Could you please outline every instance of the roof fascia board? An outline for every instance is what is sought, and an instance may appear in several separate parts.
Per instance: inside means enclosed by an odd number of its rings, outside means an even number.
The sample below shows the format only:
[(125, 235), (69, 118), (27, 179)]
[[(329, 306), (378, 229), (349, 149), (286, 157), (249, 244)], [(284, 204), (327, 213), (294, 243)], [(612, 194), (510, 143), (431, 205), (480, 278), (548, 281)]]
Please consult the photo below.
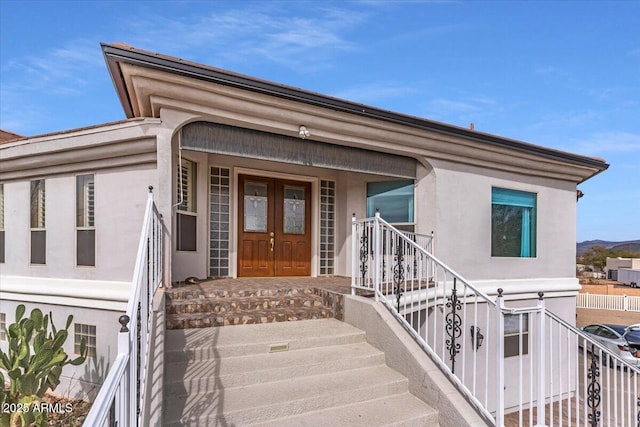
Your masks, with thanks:
[(484, 133), (404, 114), (397, 113), (324, 95), (250, 77), (182, 60), (170, 58), (164, 55), (156, 55), (133, 48), (128, 48), (107, 44), (101, 44), (113, 80), (126, 113), (128, 117), (133, 117), (133, 108), (121, 73), (117, 63), (122, 62), (165, 71), (170, 73), (287, 99), (321, 107), (426, 130), (472, 139), (480, 142), (591, 167), (598, 169), (598, 173), (607, 169), (609, 165), (605, 162), (597, 159)]

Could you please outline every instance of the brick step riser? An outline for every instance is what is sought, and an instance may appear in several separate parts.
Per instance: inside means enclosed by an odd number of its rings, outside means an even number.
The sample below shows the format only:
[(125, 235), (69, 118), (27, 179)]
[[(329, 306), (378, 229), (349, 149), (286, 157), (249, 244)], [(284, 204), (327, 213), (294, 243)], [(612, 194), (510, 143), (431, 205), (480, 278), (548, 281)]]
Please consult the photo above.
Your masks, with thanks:
[(255, 310), (264, 310), (282, 308), (319, 307), (324, 306), (320, 298), (304, 298), (306, 299), (294, 298), (263, 299), (247, 299), (235, 300), (221, 299), (203, 300), (177, 303), (167, 305), (167, 314), (174, 314), (209, 313), (224, 313)]
[(166, 325), (168, 329), (184, 329), (214, 327), (251, 324), (281, 322), (290, 321), (333, 318), (333, 311), (323, 306), (319, 307), (313, 307), (309, 310), (305, 311), (291, 311), (284, 308), (279, 311), (263, 313), (257, 310), (253, 312), (236, 312), (205, 315), (197, 318), (185, 319), (178, 319), (176, 315), (168, 314), (166, 320)]
[(232, 290), (206, 291), (194, 290), (182, 291), (178, 289), (169, 290), (166, 295), (168, 300), (180, 300), (206, 298), (239, 298), (267, 297), (312, 295), (317, 292), (312, 288), (301, 288), (299, 289), (262, 289)]

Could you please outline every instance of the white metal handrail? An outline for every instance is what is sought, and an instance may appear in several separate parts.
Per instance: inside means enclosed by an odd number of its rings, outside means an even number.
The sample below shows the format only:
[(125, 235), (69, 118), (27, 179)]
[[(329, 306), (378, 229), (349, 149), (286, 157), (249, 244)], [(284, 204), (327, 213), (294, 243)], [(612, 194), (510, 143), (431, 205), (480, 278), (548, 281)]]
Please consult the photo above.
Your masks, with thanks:
[[(638, 380), (638, 369), (615, 355), (572, 326), (547, 311), (542, 292), (536, 306), (515, 308), (505, 307), (501, 289), (495, 300), (474, 286), (403, 232), (396, 229), (377, 214), (375, 218), (352, 220), (352, 293), (361, 290), (372, 291), (377, 301), (382, 301), (411, 335), (419, 342), (424, 350), (485, 418), (493, 425), (532, 425), (553, 424), (553, 415), (562, 414), (567, 420), (561, 419), (560, 425), (587, 425), (588, 413), (585, 409), (585, 386), (586, 370), (572, 374), (558, 374), (570, 361), (585, 360), (585, 354), (580, 354), (579, 348), (593, 349), (603, 362), (612, 361), (626, 373), (621, 381), (630, 389)], [(628, 393), (618, 398), (621, 389), (616, 386), (598, 394), (599, 398), (624, 402), (624, 420), (629, 421), (632, 407), (637, 402), (637, 393)], [(558, 343), (558, 328), (577, 338), (562, 347)], [(559, 406), (582, 404), (580, 411), (562, 412)], [(588, 408), (599, 408), (593, 398)], [(570, 396), (577, 396), (578, 400), (568, 401)]]
[(121, 326), (118, 338), (118, 354), (84, 422), (85, 426), (133, 426), (144, 425), (141, 418), (146, 386), (150, 330), (153, 297), (158, 288), (162, 286), (163, 274), (163, 225), (161, 217), (153, 201), (152, 186), (149, 192), (133, 277), (131, 292), (126, 312), (119, 320)]

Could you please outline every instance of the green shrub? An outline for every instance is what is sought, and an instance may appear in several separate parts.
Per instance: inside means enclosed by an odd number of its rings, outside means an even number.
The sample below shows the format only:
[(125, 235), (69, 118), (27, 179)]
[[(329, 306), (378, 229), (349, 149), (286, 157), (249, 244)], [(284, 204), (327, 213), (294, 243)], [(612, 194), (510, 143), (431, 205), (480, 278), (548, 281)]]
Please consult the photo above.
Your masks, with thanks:
[[(80, 356), (70, 359), (63, 346), (69, 334), (68, 330), (74, 317), (69, 315), (64, 329), (56, 329), (52, 319), (52, 314), (45, 315), (37, 308), (32, 310), (30, 316), (24, 318), (25, 306), (21, 304), (16, 309), (15, 322), (6, 329), (8, 344), (8, 352), (0, 351), (0, 394), (0, 425), (13, 427), (46, 426), (46, 413), (38, 409), (42, 403), (42, 398), (48, 389), (54, 390), (60, 384), (60, 376), (65, 365), (81, 365), (86, 359), (87, 351), (86, 342), (82, 339)], [(8, 378), (10, 387), (6, 388), (5, 373)]]

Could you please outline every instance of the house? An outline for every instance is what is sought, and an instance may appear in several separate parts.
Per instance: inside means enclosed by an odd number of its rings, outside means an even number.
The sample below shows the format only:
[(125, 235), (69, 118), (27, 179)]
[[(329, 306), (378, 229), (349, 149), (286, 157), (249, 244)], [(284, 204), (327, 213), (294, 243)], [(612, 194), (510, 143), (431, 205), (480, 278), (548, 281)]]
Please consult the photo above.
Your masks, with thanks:
[(625, 258), (619, 257), (613, 258), (611, 257), (607, 257), (605, 266), (606, 278), (612, 280), (620, 281), (627, 284), (631, 284), (629, 280), (621, 280), (618, 278), (620, 270), (629, 270), (636, 271), (640, 270), (640, 258)]
[(544, 292), (547, 308), (572, 325), (575, 320), (575, 297), (580, 287), (575, 276), (576, 206), (577, 185), (608, 168), (603, 160), (564, 152), (456, 126), (376, 108), (120, 44), (102, 44), (105, 61), (127, 119), (121, 121), (3, 142), (0, 146), (0, 186), (4, 259), (0, 260), (0, 290), (2, 319), (7, 323), (20, 302), (52, 311), (59, 323), (69, 312), (74, 314), (74, 341), (87, 337), (92, 357), (89, 364), (69, 373), (85, 394), (95, 393), (116, 353), (117, 319), (126, 308), (149, 185), (165, 227), (165, 283), (184, 281), (187, 277), (350, 276), (360, 268), (353, 261), (352, 218), (373, 217), (378, 210), (381, 217), (403, 231), (435, 235), (437, 257), (490, 296), (502, 295), (514, 306), (534, 305), (540, 291)]

